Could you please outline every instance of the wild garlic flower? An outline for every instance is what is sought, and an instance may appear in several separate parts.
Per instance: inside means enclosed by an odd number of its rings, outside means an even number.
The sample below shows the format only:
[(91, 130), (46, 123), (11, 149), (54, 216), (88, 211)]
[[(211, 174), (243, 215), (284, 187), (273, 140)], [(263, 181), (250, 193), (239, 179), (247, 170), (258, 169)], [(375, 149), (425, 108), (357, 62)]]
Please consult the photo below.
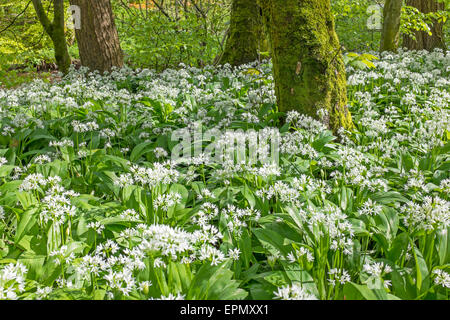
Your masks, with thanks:
[(358, 211), (358, 214), (361, 215), (375, 216), (381, 214), (382, 212), (383, 207), (380, 205), (375, 202), (377, 201), (371, 201), (373, 200), (369, 198), (362, 206)]
[(175, 295), (171, 293), (167, 296), (162, 295), (160, 298), (151, 298), (148, 300), (185, 300), (185, 295), (178, 293)]
[(318, 300), (316, 296), (301, 286), (302, 285), (298, 283), (294, 283), (291, 285), (286, 285), (279, 288), (274, 292), (275, 298), (273, 299), (290, 300)]
[(53, 292), (53, 289), (54, 288), (46, 286), (48, 287), (38, 287), (36, 293), (37, 300), (42, 300), (48, 298), (49, 294)]
[(233, 249), (229, 249), (228, 255), (230, 259), (235, 260), (235, 261), (239, 260), (240, 254), (241, 253), (239, 248), (235, 248)]
[(370, 276), (377, 277), (381, 277), (386, 274), (392, 272), (392, 268), (388, 265), (382, 262), (367, 262), (363, 267), (363, 271), (370, 275)]
[(158, 147), (154, 149), (154, 153), (156, 158), (164, 158), (168, 156), (168, 154), (166, 150), (162, 148)]
[(170, 209), (169, 208), (173, 207), (178, 204), (181, 203), (182, 198), (181, 194), (177, 193), (169, 192), (171, 193), (167, 194), (160, 195), (154, 200), (153, 205), (154, 209), (156, 210), (160, 209), (166, 212)]
[(2, 266), (0, 264), (0, 300), (17, 300), (21, 293), (25, 292), (25, 282), (26, 276), (28, 269), (22, 263), (18, 262), (14, 264), (12, 263)]
[(105, 226), (98, 221), (94, 222), (91, 222), (87, 224), (87, 228), (93, 229), (96, 233), (101, 234), (102, 232), (105, 228)]
[(330, 269), (328, 273), (329, 277), (328, 281), (332, 286), (336, 286), (338, 284), (342, 285), (346, 283), (351, 281), (351, 278), (348, 272), (344, 269), (340, 269), (334, 268), (335, 269)]
[(403, 222), (407, 227), (425, 230), (445, 230), (450, 224), (450, 202), (447, 201), (438, 197), (434, 197), (426, 196), (422, 204), (411, 201), (400, 207), (400, 210), (403, 215)]
[(124, 211), (120, 214), (121, 219), (122, 218), (131, 221), (139, 221), (140, 217), (139, 218), (139, 213), (138, 213), (133, 209), (128, 209)]
[(434, 279), (434, 283), (445, 288), (450, 289), (450, 274), (440, 269), (437, 269), (433, 271)]

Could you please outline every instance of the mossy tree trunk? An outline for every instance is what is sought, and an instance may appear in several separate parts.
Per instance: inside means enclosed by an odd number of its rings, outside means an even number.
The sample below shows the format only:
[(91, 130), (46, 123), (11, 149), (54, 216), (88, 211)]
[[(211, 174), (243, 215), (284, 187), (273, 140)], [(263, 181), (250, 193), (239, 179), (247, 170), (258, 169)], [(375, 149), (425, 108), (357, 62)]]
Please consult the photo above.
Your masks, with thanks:
[[(279, 110), (283, 112), (294, 110), (320, 120), (327, 126), (334, 131), (342, 127), (349, 129), (353, 127), (352, 118), (347, 106), (346, 74), (340, 44), (335, 29), (334, 21), (329, 0), (269, 0), (270, 34), (276, 94)], [(327, 116), (319, 118), (318, 113), (320, 109), (325, 109)]]
[(228, 63), (235, 66), (251, 62), (258, 59), (259, 40), (262, 29), (261, 26), (260, 9), (255, 0), (233, 0), (232, 3), (231, 17), (229, 33), (224, 52), (220, 60), (221, 65)]
[(57, 64), (59, 70), (64, 73), (68, 72), (71, 62), (70, 56), (68, 50), (64, 29), (64, 0), (53, 0), (54, 17), (52, 22), (50, 21), (42, 4), (41, 0), (32, 0), (33, 5), (35, 9), (37, 16), (45, 31), (48, 34), (52, 41), (54, 46), (56, 64)]
[(123, 67), (123, 54), (121, 49), (117, 30), (115, 24), (110, 0), (70, 0), (70, 4), (79, 6), (81, 15), (81, 28), (75, 30), (81, 62), (82, 65), (87, 67), (91, 70), (97, 70), (101, 72), (109, 71), (114, 67)]
[(400, 36), (400, 31), (401, 11), (403, 3), (403, 0), (386, 0), (383, 13), (384, 20), (382, 32), (380, 50), (381, 52), (386, 51), (396, 52), (398, 48)]
[[(424, 31), (417, 31), (415, 34), (415, 40), (407, 35), (404, 35), (403, 40), (403, 46), (411, 50), (422, 50), (424, 49), (430, 51), (434, 50), (436, 48), (446, 49), (446, 46), (443, 29), (443, 24), (433, 20), (433, 25), (430, 29), (431, 35)], [(407, 0), (405, 5), (411, 6), (417, 8), (420, 12), (425, 13), (435, 12), (445, 10), (445, 4), (438, 2), (435, 0)]]

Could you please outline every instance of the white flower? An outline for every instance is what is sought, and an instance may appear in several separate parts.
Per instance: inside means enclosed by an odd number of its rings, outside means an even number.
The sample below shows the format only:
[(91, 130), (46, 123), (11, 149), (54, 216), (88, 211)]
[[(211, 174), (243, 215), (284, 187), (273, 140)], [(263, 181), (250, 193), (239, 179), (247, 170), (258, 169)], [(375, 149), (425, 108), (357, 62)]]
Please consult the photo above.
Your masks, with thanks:
[(178, 293), (177, 295), (173, 295), (171, 292), (168, 296), (163, 296), (163, 294), (160, 298), (156, 299), (151, 298), (148, 300), (183, 300), (185, 299), (185, 295)]
[(0, 157), (0, 167), (4, 165), (8, 162), (6, 158), (2, 157)]
[(351, 281), (351, 278), (349, 274), (346, 270), (334, 268), (335, 269), (330, 269), (328, 273), (329, 277), (328, 281), (329, 281), (330, 284), (334, 286), (338, 283), (342, 285), (346, 283)]
[(150, 281), (143, 281), (139, 283), (139, 290), (144, 292), (144, 291), (148, 290), (149, 287), (152, 286), (152, 282)]
[(435, 275), (434, 279), (434, 283), (448, 289), (450, 289), (450, 274), (440, 269), (437, 269), (433, 271), (434, 276)]
[(392, 268), (388, 265), (382, 262), (376, 262), (370, 263), (372, 262), (368, 262), (363, 266), (363, 270), (370, 275), (376, 277), (380, 277), (385, 274), (392, 272)]
[(288, 285), (281, 287), (275, 292), (274, 291), (275, 299), (288, 300), (317, 300), (316, 296), (305, 289), (299, 284), (297, 283), (293, 283), (292, 285)]
[(127, 186), (135, 184), (131, 174), (127, 173), (128, 174), (122, 174), (114, 181), (114, 185), (116, 185), (122, 188), (126, 187)]
[(158, 147), (154, 149), (154, 151), (156, 158), (164, 158), (168, 156), (168, 155), (167, 151), (162, 148)]
[(359, 215), (367, 215), (371, 216), (373, 215), (377, 215), (381, 214), (383, 207), (375, 202), (376, 201), (373, 201), (369, 198), (363, 205), (359, 211), (358, 212)]
[(239, 260), (240, 253), (240, 249), (238, 248), (234, 248), (236, 249), (230, 249), (228, 253), (229, 258), (236, 261)]
[(87, 227), (91, 229), (92, 229), (99, 234), (103, 233), (102, 232), (105, 228), (105, 226), (98, 221), (94, 222), (91, 222), (87, 224)]
[(49, 294), (53, 291), (53, 288), (51, 287), (38, 287), (36, 293), (38, 301), (39, 300), (40, 300), (48, 298)]
[(178, 193), (169, 192), (171, 193), (167, 194), (159, 195), (153, 204), (155, 210), (160, 209), (164, 211), (168, 211), (169, 209), (177, 204), (181, 203), (182, 195)]
[(134, 221), (139, 221), (139, 214), (133, 209), (128, 209), (121, 213), (120, 217), (127, 220)]

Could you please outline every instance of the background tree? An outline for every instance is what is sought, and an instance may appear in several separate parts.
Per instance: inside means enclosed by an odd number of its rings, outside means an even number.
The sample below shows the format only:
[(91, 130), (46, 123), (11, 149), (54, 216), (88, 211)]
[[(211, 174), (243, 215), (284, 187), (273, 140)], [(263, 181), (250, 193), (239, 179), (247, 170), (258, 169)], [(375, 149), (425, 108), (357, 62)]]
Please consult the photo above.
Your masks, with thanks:
[(270, 34), (276, 94), (279, 110), (283, 112), (295, 110), (318, 119), (318, 110), (325, 109), (327, 115), (321, 119), (329, 128), (336, 130), (341, 127), (349, 128), (353, 126), (352, 119), (347, 107), (347, 96), (345, 67), (338, 38), (335, 32), (334, 19), (331, 10), (329, 0), (269, 0)]
[(64, 14), (64, 0), (53, 0), (54, 17), (52, 22), (50, 21), (42, 4), (41, 0), (32, 0), (33, 5), (35, 9), (37, 16), (43, 27), (45, 31), (51, 39), (54, 47), (56, 64), (61, 72), (67, 73), (71, 63), (71, 60), (68, 51), (67, 44), (65, 36), (64, 27), (65, 23)]
[(109, 0), (98, 0), (94, 1), (88, 0), (70, 0), (71, 5), (76, 5), (80, 7), (81, 17), (81, 28), (76, 30), (76, 37), (79, 49), (81, 64), (92, 70), (97, 70), (101, 72), (110, 71), (112, 67), (123, 67), (123, 54), (120, 46), (119, 39), (114, 20), (111, 4)]
[(259, 40), (262, 29), (260, 15), (260, 9), (254, 0), (233, 0), (232, 3), (231, 17), (229, 33), (224, 52), (219, 63), (223, 64), (228, 63), (232, 65), (239, 65), (254, 61), (258, 59)]
[[(446, 49), (443, 28), (443, 23), (438, 22), (436, 19), (432, 19), (432, 25), (429, 32), (425, 31), (418, 31), (414, 33), (415, 40), (406, 34), (403, 38), (403, 46), (411, 50), (420, 50), (424, 49), (430, 51), (436, 48)], [(418, 9), (421, 13), (426, 14), (434, 13), (438, 11), (445, 10), (445, 6), (444, 2), (439, 2), (436, 0), (407, 0), (405, 5), (413, 7)]]
[(390, 51), (395, 52), (397, 49), (399, 44), (400, 34), (401, 10), (402, 10), (403, 0), (386, 0), (384, 7), (383, 14), (384, 19), (381, 40), (380, 51)]

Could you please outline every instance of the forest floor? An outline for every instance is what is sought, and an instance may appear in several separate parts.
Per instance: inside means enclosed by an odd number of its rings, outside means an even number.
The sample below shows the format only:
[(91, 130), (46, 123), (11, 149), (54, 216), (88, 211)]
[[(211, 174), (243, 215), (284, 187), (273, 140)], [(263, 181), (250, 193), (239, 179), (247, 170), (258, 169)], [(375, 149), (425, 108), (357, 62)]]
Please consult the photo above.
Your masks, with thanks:
[(188, 67), (156, 73), (148, 70), (123, 69), (104, 76), (77, 71), (52, 84), (40, 79), (13, 89), (0, 89), (0, 298), (41, 299), (275, 299), (448, 299), (450, 284), (449, 207), (450, 173), (450, 52), (384, 54), (370, 69), (348, 67), (348, 95), (355, 128), (351, 132), (341, 131), (337, 137), (319, 122), (293, 111), (285, 116), (277, 111), (270, 62), (254, 63), (235, 69), (228, 67), (196, 69)]

